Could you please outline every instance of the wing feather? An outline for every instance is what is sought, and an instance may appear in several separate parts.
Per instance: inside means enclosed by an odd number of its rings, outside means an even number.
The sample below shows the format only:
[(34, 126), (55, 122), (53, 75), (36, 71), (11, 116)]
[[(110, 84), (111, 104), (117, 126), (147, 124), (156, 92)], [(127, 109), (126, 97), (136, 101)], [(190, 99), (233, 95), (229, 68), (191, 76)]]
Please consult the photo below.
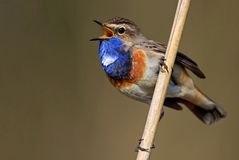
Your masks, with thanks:
[[(176, 58), (175, 63), (181, 64), (183, 66), (191, 71), (200, 78), (202, 78), (202, 79), (206, 78), (205, 74), (201, 71), (197, 63), (190, 58), (184, 54), (180, 52), (178, 52)], [(166, 49), (166, 45), (162, 44), (164, 43), (155, 42), (152, 40), (147, 40), (149, 41), (145, 41), (140, 44), (141, 45), (144, 47), (154, 51), (154, 52), (162, 54), (163, 52), (165, 55)]]
[(180, 52), (178, 52), (176, 58), (176, 62), (182, 65), (186, 68), (193, 72), (196, 75), (200, 78), (204, 79), (205, 78), (206, 78), (205, 74), (202, 72), (196, 62), (195, 62), (187, 56), (184, 54)]

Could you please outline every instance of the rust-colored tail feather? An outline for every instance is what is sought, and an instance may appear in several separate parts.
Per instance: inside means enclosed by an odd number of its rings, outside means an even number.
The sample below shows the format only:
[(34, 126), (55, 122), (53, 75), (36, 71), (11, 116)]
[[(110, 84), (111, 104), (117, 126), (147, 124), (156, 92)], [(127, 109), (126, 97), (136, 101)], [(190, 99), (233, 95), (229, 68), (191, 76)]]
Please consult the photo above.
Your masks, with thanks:
[(216, 122), (222, 118), (226, 117), (226, 112), (222, 109), (223, 108), (217, 105), (218, 104), (213, 103), (213, 107), (209, 107), (212, 108), (212, 109), (207, 110), (199, 106), (195, 105), (190, 102), (186, 101), (184, 101), (184, 105), (188, 107), (196, 116), (197, 117), (203, 122), (208, 125), (212, 124)]
[(177, 110), (181, 110), (181, 104), (184, 104), (192, 113), (204, 123), (208, 125), (212, 124), (225, 117), (226, 117), (226, 113), (223, 109), (223, 108), (219, 106), (215, 103), (214, 102), (210, 104), (211, 106), (207, 108), (211, 108), (209, 109), (203, 109), (206, 107), (201, 107), (194, 104), (186, 100), (179, 98), (166, 98), (165, 101), (164, 105), (166, 105), (166, 106)]

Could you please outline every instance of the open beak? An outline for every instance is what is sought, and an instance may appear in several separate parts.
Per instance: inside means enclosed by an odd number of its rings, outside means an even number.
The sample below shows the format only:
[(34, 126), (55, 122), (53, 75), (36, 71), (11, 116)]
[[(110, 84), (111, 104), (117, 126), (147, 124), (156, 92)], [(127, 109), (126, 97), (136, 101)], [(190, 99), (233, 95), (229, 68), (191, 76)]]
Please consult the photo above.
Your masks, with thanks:
[(90, 41), (94, 41), (101, 40), (109, 39), (113, 37), (114, 33), (110, 28), (104, 25), (100, 22), (96, 20), (92, 21), (94, 22), (102, 27), (103, 29), (104, 34), (101, 36), (100, 37), (91, 39)]

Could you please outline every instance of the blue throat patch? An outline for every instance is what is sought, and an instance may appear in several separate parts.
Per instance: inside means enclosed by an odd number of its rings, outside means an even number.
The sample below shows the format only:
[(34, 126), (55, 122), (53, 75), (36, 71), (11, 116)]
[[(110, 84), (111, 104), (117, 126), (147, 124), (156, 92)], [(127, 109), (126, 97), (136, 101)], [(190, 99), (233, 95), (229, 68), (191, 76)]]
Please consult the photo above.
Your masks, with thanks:
[(120, 80), (127, 79), (129, 78), (129, 74), (132, 65), (130, 52), (125, 52), (124, 49), (124, 45), (122, 41), (118, 38), (109, 38), (111, 39), (101, 41), (99, 47), (99, 55), (101, 64), (104, 70), (109, 77)]

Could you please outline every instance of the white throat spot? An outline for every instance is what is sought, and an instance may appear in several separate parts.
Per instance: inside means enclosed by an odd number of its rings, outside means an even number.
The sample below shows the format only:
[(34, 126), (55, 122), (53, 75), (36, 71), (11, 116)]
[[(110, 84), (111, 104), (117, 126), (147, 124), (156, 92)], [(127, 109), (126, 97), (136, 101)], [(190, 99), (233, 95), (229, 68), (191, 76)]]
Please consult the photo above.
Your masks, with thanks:
[(113, 63), (117, 60), (117, 57), (107, 56), (103, 56), (102, 59), (102, 64), (107, 67), (109, 65)]

